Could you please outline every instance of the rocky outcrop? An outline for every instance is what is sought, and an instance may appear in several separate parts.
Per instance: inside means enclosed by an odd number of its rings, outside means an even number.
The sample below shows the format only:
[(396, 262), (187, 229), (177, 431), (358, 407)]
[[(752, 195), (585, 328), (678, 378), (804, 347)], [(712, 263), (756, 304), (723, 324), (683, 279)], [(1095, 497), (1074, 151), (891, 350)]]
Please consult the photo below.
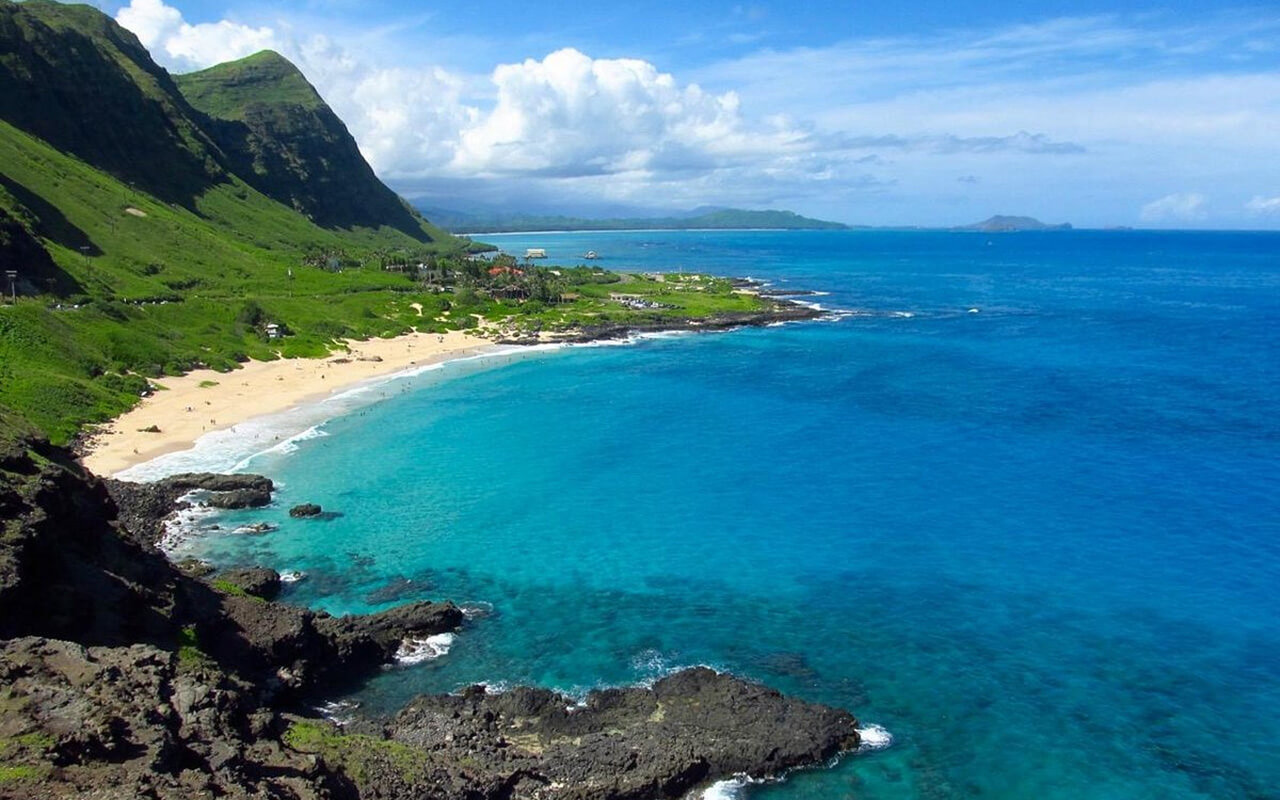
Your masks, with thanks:
[[(645, 798), (680, 797), (698, 785), (737, 774), (772, 775), (800, 765), (817, 763), (858, 746), (857, 720), (846, 712), (789, 698), (775, 691), (705, 668), (695, 668), (671, 675), (649, 688), (614, 689), (592, 692), (581, 705), (548, 690), (521, 688), (494, 695), (477, 686), (459, 695), (418, 697), (386, 727), (385, 735), (391, 741), (426, 750), (445, 764), (467, 764), (462, 776), (450, 774), (457, 795), (477, 785), (493, 795), (510, 789), (515, 797), (606, 798)], [(413, 796), (426, 789), (380, 769), (367, 769), (359, 788), (392, 796)]]
[(178, 511), (188, 507), (191, 503), (183, 498), (196, 490), (209, 493), (202, 501), (214, 507), (229, 509), (265, 506), (270, 503), (275, 484), (267, 477), (252, 474), (234, 475), (210, 473), (184, 473), (152, 482), (138, 482), (115, 480), (103, 481), (117, 509), (118, 517), (124, 529), (144, 544), (155, 545), (164, 534), (165, 521)]
[[(624, 324), (609, 322), (582, 326), (553, 334), (555, 341), (578, 343), (624, 339), (639, 333), (678, 331), (720, 331), (744, 327), (761, 327), (778, 323), (808, 320), (822, 317), (825, 312), (808, 306), (775, 298), (765, 298), (769, 304), (763, 311), (724, 313), (691, 319), (679, 319), (657, 316), (650, 320), (635, 319)], [(535, 332), (523, 336), (502, 338), (497, 343), (522, 345), (537, 344), (540, 340)]]
[(304, 503), (292, 507), (289, 512), (290, 516), (296, 518), (304, 518), (317, 517), (321, 516), (323, 512), (322, 507), (316, 504), (308, 503)]
[(286, 724), (279, 714), (259, 706), (253, 687), (226, 675), (199, 653), (177, 653), (145, 644), (126, 647), (85, 647), (70, 642), (26, 637), (0, 642), (0, 697), (0, 745), (0, 798), (114, 798), (269, 797), (354, 799), (359, 796), (348, 779), (316, 758), (285, 746), (278, 736)]
[(279, 573), (271, 569), (254, 567), (229, 570), (218, 574), (214, 582), (215, 586), (223, 587), (228, 586), (252, 596), (267, 600), (274, 600), (279, 594), (282, 587), (281, 577)]

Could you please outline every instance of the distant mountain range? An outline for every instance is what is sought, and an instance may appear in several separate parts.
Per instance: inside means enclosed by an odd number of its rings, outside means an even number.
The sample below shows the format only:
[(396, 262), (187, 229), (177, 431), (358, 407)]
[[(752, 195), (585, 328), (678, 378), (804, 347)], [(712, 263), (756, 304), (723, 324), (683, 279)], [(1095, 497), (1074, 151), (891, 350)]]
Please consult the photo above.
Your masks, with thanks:
[[(673, 211), (661, 216), (621, 216), (594, 218), (560, 214), (544, 214), (494, 210), (466, 212), (421, 205), (417, 208), (437, 225), (455, 234), (477, 234), (515, 232), (634, 230), (760, 229), (787, 230), (873, 230), (878, 226), (853, 225), (805, 217), (786, 210), (749, 210), (729, 208), (703, 207), (687, 211)], [(1072, 230), (1071, 223), (1049, 224), (1029, 216), (995, 215), (985, 220), (966, 225), (933, 229), (993, 233)], [(929, 230), (923, 227), (908, 226), (913, 230)], [(902, 229), (891, 225), (889, 229)]]
[(469, 214), (437, 208), (419, 208), (436, 224), (450, 232), (476, 234), (523, 231), (602, 230), (631, 230), (654, 229), (669, 230), (716, 229), (844, 230), (849, 227), (841, 223), (808, 218), (790, 211), (773, 210), (713, 209), (659, 217), (594, 219), (562, 215), (548, 215), (494, 212)]

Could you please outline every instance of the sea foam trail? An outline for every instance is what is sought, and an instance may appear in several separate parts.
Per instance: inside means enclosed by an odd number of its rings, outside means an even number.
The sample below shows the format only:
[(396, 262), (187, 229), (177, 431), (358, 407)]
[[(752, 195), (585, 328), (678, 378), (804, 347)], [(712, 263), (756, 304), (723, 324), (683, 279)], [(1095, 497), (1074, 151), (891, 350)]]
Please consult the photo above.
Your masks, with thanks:
[(282, 412), (248, 419), (227, 428), (209, 432), (198, 439), (190, 449), (166, 454), (116, 473), (113, 477), (123, 480), (146, 482), (185, 472), (234, 472), (249, 469), (254, 459), (269, 454), (288, 454), (296, 451), (299, 444), (311, 438), (327, 435), (321, 426), (326, 422), (378, 402), (388, 396), (387, 388), (389, 384), (443, 369), (449, 365), (557, 350), (565, 345), (556, 343), (527, 346), (496, 346), (486, 352), (415, 367), (357, 383), (320, 400), (303, 404)]
[[(742, 800), (747, 794), (746, 790), (748, 786), (785, 780), (785, 776), (771, 779), (759, 779), (744, 775), (736, 775), (731, 778), (718, 781), (702, 790), (700, 794), (691, 795), (685, 800)], [(856, 752), (863, 753), (886, 749), (893, 744), (893, 735), (880, 725), (870, 724), (865, 727), (857, 729), (861, 743)]]
[(450, 650), (455, 640), (455, 635), (451, 633), (441, 633), (421, 639), (407, 638), (402, 642), (395, 655), (396, 664), (407, 666), (435, 659), (447, 654)]
[(764, 782), (745, 776), (735, 776), (734, 778), (718, 781), (705, 789), (699, 796), (701, 800), (741, 800), (745, 795), (745, 787)]

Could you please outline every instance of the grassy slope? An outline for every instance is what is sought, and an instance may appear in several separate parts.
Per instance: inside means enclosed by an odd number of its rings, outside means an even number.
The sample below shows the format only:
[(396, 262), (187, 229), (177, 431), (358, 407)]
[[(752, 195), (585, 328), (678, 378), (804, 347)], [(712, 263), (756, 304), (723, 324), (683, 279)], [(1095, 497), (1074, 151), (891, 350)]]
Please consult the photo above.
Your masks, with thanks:
[(246, 104), (244, 88), (253, 87), (255, 101), (272, 105), (291, 105), (314, 110), (324, 104), (313, 88), (291, 63), (273, 51), (266, 50), (236, 61), (218, 65), (201, 71), (181, 75), (176, 78), (183, 94), (193, 106), (219, 119), (244, 120)]
[[(106, 419), (136, 403), (138, 381), (124, 381), (101, 373), (128, 370), (154, 375), (188, 369), (199, 362), (225, 368), (246, 357), (270, 358), (274, 354), (250, 327), (237, 320), (250, 297), (272, 318), (298, 332), (286, 340), (285, 354), (319, 354), (335, 335), (388, 335), (403, 331), (413, 315), (397, 292), (411, 288), (404, 277), (372, 269), (332, 273), (300, 266), (300, 252), (316, 248), (344, 251), (350, 257), (386, 250), (416, 251), (424, 246), (396, 231), (328, 232), (235, 179), (215, 185), (197, 200), (195, 211), (165, 204), (0, 121), (0, 172), (8, 182), (54, 206), (62, 218), (54, 225), (45, 210), (38, 230), (52, 259), (81, 289), (74, 298), (82, 308), (56, 310), (53, 298), (27, 300), (0, 311), (0, 403), (20, 410), (56, 439), (66, 439), (81, 423)], [(14, 203), (13, 195), (0, 194), (0, 203)]]

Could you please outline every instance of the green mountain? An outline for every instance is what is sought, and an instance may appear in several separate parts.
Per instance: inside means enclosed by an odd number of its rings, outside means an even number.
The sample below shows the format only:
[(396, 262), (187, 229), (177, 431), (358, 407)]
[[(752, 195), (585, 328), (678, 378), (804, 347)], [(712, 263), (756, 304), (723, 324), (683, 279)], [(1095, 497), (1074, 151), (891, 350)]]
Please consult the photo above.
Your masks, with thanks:
[(292, 207), (324, 227), (335, 228), (390, 226), (413, 237), (422, 235), (422, 219), (375, 176), (344, 125), (295, 66), (274, 51), (264, 51), (244, 59), (175, 78), (184, 99), (208, 118), (205, 128), (229, 160), (232, 171), (264, 195)]
[[(0, 405), (17, 410), (56, 439), (66, 439), (82, 422), (105, 419), (134, 403), (147, 375), (179, 372), (200, 364), (227, 368), (248, 357), (320, 353), (334, 337), (391, 334), (405, 330), (416, 314), (398, 300), (412, 282), (377, 268), (385, 260), (410, 261), (463, 251), (471, 245), (426, 222), (377, 180), (340, 121), (291, 64), (271, 52), (176, 80), (156, 64), (135, 37), (97, 9), (38, 0), (18, 3), (0, 0), (0, 268), (15, 271), (16, 306), (0, 306)], [(254, 329), (265, 317), (285, 325), (295, 335), (269, 346)], [(0, 290), (9, 297), (11, 283), (0, 273)]]
[(520, 231), (582, 230), (657, 230), (736, 229), (829, 230), (843, 230), (849, 227), (841, 223), (807, 218), (790, 211), (766, 210), (719, 209), (691, 215), (648, 218), (618, 218), (596, 219), (556, 215), (511, 214), (466, 214), (431, 208), (428, 213), (443, 227), (454, 232), (485, 233)]

